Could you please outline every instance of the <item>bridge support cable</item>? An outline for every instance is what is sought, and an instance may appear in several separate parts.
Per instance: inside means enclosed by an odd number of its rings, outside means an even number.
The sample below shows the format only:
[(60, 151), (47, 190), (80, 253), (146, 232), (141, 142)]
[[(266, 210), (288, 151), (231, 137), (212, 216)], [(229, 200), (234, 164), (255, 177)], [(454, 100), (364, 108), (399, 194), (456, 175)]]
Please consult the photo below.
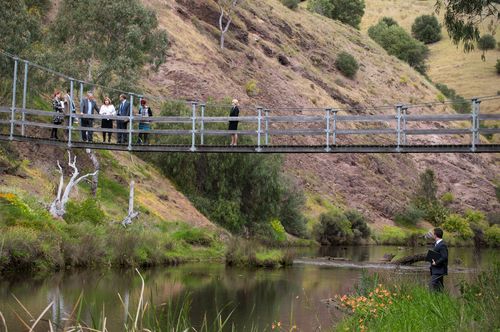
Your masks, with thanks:
[(329, 108), (325, 109), (326, 128), (325, 133), (326, 131), (326, 146), (325, 150), (326, 152), (330, 152), (331, 151), (330, 144), (330, 128), (331, 112), (331, 108)]
[(473, 98), (472, 101), (472, 117), (471, 138), (471, 151), (474, 152), (476, 151), (476, 146), (481, 143), (480, 142), (480, 106), (481, 100), (478, 99), (480, 98)]
[(190, 150), (191, 152), (195, 152), (196, 150), (196, 118), (197, 102), (193, 101), (191, 104), (192, 108), (192, 115), (191, 120), (192, 124), (191, 135), (191, 146)]
[(14, 61), (13, 85), (12, 104), (11, 111), (10, 132), (9, 139), (13, 141), (15, 123), (16, 105), (17, 82), (18, 67), (18, 63), (19, 59), (15, 58)]
[(26, 105), (27, 93), (28, 73), (29, 67), (29, 63), (26, 61), (24, 61), (24, 72), (23, 89), (22, 108), (22, 119), (23, 123), (21, 127), (21, 135), (25, 137), (25, 127), (24, 123), (26, 119), (25, 114)]

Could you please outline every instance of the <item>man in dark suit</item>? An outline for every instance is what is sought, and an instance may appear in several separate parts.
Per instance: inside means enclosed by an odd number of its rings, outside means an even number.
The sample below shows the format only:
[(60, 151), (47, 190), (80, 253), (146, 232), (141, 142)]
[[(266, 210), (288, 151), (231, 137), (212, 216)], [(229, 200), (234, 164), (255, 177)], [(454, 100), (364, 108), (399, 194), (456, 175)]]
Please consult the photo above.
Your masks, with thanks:
[[(91, 92), (87, 92), (87, 98), (83, 99), (80, 108), (81, 114), (89, 115), (93, 115), (94, 113), (98, 114), (99, 110), (93, 95)], [(93, 131), (89, 130), (89, 131), (82, 130), (81, 134), (83, 142), (93, 142)], [(93, 119), (83, 118), (81, 120), (81, 127), (93, 127)]]
[[(118, 109), (117, 115), (120, 116), (130, 116), (130, 104), (127, 100), (127, 99), (126, 95), (122, 94), (120, 96), (120, 103)], [(125, 133), (118, 133), (117, 138), (118, 136), (118, 140), (117, 140), (119, 144), (123, 144), (127, 142), (128, 140), (128, 135)], [(127, 128), (129, 121), (128, 119), (126, 120), (118, 120), (117, 123), (117, 129), (127, 129)]]
[(440, 258), (436, 260), (433, 259), (430, 268), (431, 275), (430, 288), (431, 291), (442, 291), (444, 287), (444, 277), (448, 272), (448, 251), (446, 243), (443, 240), (443, 230), (440, 228), (435, 228), (433, 232), (433, 236), (435, 240), (435, 247), (432, 249), (440, 254)]

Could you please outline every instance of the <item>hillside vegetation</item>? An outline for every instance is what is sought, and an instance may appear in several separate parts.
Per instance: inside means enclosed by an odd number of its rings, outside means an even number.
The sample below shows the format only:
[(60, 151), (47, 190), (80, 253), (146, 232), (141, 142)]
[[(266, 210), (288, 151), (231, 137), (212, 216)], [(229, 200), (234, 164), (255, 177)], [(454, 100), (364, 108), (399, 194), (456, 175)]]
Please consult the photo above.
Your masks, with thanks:
[[(167, 95), (177, 98), (214, 99), (237, 98), (242, 101), (244, 114), (254, 114), (254, 105), (264, 105), (281, 114), (293, 112), (288, 108), (357, 107), (361, 109), (349, 112), (375, 114), (383, 111), (365, 109), (374, 105), (434, 101), (440, 93), (431, 83), (404, 63), (390, 56), (362, 32), (301, 8), (290, 10), (277, 0), (264, 0), (248, 1), (238, 9), (236, 17), (226, 37), (226, 49), (221, 53), (218, 41), (218, 9), (214, 1), (167, 1), (145, 0), (146, 4), (156, 9), (159, 17), (159, 25), (166, 30), (172, 43), (166, 63), (161, 66), (158, 73), (151, 72), (145, 85), (146, 90), (152, 95)], [(338, 206), (358, 209), (367, 216), (372, 228), (378, 229), (393, 224), (392, 220), (408, 203), (419, 173), (430, 167), (437, 173), (440, 194), (451, 191), (455, 198), (454, 206), (461, 210), (469, 208), (490, 212), (498, 209), (494, 181), (497, 173), (493, 155), (462, 155), (446, 154), (437, 158), (432, 155), (288, 155), (285, 159), (284, 171), (300, 178), (300, 184), (310, 196), (318, 195)], [(346, 50), (359, 61), (359, 70), (353, 79), (345, 78), (335, 66), (336, 56)], [(422, 107), (412, 111), (418, 113), (455, 112), (449, 107)], [(318, 141), (311, 138), (282, 138), (272, 139), (276, 143), (298, 140), (306, 144)], [(434, 144), (466, 139), (455, 137), (431, 137)], [(394, 137), (381, 137), (380, 142), (394, 142)], [(342, 138), (341, 143), (352, 143), (354, 139)], [(250, 81), (255, 88), (251, 91), (246, 90)], [(315, 113), (303, 109), (302, 114)]]

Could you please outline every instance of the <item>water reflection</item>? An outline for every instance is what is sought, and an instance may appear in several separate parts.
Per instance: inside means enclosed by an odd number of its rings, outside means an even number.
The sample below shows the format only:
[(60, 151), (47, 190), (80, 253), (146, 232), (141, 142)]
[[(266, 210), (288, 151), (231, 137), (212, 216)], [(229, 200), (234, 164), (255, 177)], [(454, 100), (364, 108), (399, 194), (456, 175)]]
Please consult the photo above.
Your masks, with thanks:
[[(190, 320), (198, 328), (206, 315), (210, 323), (221, 309), (224, 317), (231, 313), (230, 322), (235, 324), (237, 331), (245, 331), (255, 325), (261, 330), (278, 321), (287, 326), (296, 325), (303, 331), (313, 331), (330, 327), (340, 318), (339, 313), (326, 307), (321, 300), (350, 291), (361, 275), (362, 270), (356, 269), (307, 265), (296, 265), (288, 269), (275, 270), (227, 268), (221, 264), (204, 263), (142, 271), (146, 284), (145, 297), (157, 305), (184, 300), (188, 296), (191, 300)], [(78, 272), (59, 273), (42, 280), (23, 278), (0, 280), (0, 309), (9, 323), (9, 331), (25, 331), (12, 310), (22, 315), (23, 311), (10, 294), (15, 294), (19, 299), (34, 315), (39, 315), (52, 301), (52, 305), (45, 318), (63, 327), (65, 318), (69, 315), (82, 292), (84, 296), (82, 316), (87, 323), (98, 321), (103, 309), (107, 318), (107, 326), (110, 331), (122, 331), (128, 312), (135, 312), (141, 288), (141, 280), (133, 270), (115, 271), (103, 271), (86, 270)], [(319, 252), (320, 256), (344, 257), (356, 262), (375, 261), (382, 259), (384, 254), (405, 252), (409, 254), (425, 250), (425, 248), (407, 248), (366, 246), (333, 248)], [(468, 248), (451, 248), (450, 253), (450, 266), (483, 267), (497, 259), (499, 251), (491, 250), (476, 251)], [(413, 279), (422, 284), (427, 283), (427, 272), (379, 271), (395, 278)], [(447, 279), (447, 289), (453, 289), (459, 279), (463, 278), (464, 274), (452, 274)], [(48, 325), (40, 325), (40, 331), (48, 331)], [(119, 293), (123, 302), (118, 298)]]

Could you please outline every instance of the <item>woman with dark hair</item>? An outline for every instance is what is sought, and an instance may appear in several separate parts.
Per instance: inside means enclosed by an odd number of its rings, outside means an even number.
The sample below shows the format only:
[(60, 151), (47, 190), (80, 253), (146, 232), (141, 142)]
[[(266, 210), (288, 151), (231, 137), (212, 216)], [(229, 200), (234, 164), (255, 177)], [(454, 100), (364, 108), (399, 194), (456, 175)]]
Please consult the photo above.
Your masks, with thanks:
[[(232, 107), (230, 113), (230, 117), (238, 117), (239, 115), (239, 106), (238, 108), (239, 103), (237, 99), (233, 99), (232, 103)], [(229, 121), (229, 123), (228, 130), (233, 131), (237, 131), (238, 127), (238, 121)], [(233, 133), (235, 134), (231, 134), (231, 146), (236, 146), (238, 138), (237, 133)]]
[[(57, 113), (61, 113), (53, 116), (53, 121), (52, 121), (54, 125), (60, 125), (63, 123), (64, 119), (64, 103), (61, 99), (61, 93), (60, 91), (56, 91), (53, 96), (52, 103), (53, 108), (53, 112)], [(58, 140), (58, 128), (52, 128), (51, 133), (51, 139), (55, 139)]]
[[(106, 96), (104, 99), (104, 103), (101, 107), (98, 113), (102, 116), (116, 116), (116, 110), (114, 106), (111, 102), (110, 98)], [(101, 128), (112, 129), (113, 127), (113, 120), (105, 118), (103, 118), (101, 122)], [(108, 143), (110, 143), (112, 134), (111, 132), (102, 132), (103, 142), (106, 142), (106, 135), (108, 138)]]
[[(150, 122), (146, 121), (140, 121), (139, 124), (139, 130), (144, 132), (139, 132), (138, 144), (149, 144), (148, 136), (149, 134), (148, 133), (143, 131), (149, 131), (151, 128)], [(141, 100), (141, 105), (139, 108), (138, 114), (142, 119), (152, 117), (152, 112), (151, 108), (147, 105), (147, 101), (144, 99)]]

